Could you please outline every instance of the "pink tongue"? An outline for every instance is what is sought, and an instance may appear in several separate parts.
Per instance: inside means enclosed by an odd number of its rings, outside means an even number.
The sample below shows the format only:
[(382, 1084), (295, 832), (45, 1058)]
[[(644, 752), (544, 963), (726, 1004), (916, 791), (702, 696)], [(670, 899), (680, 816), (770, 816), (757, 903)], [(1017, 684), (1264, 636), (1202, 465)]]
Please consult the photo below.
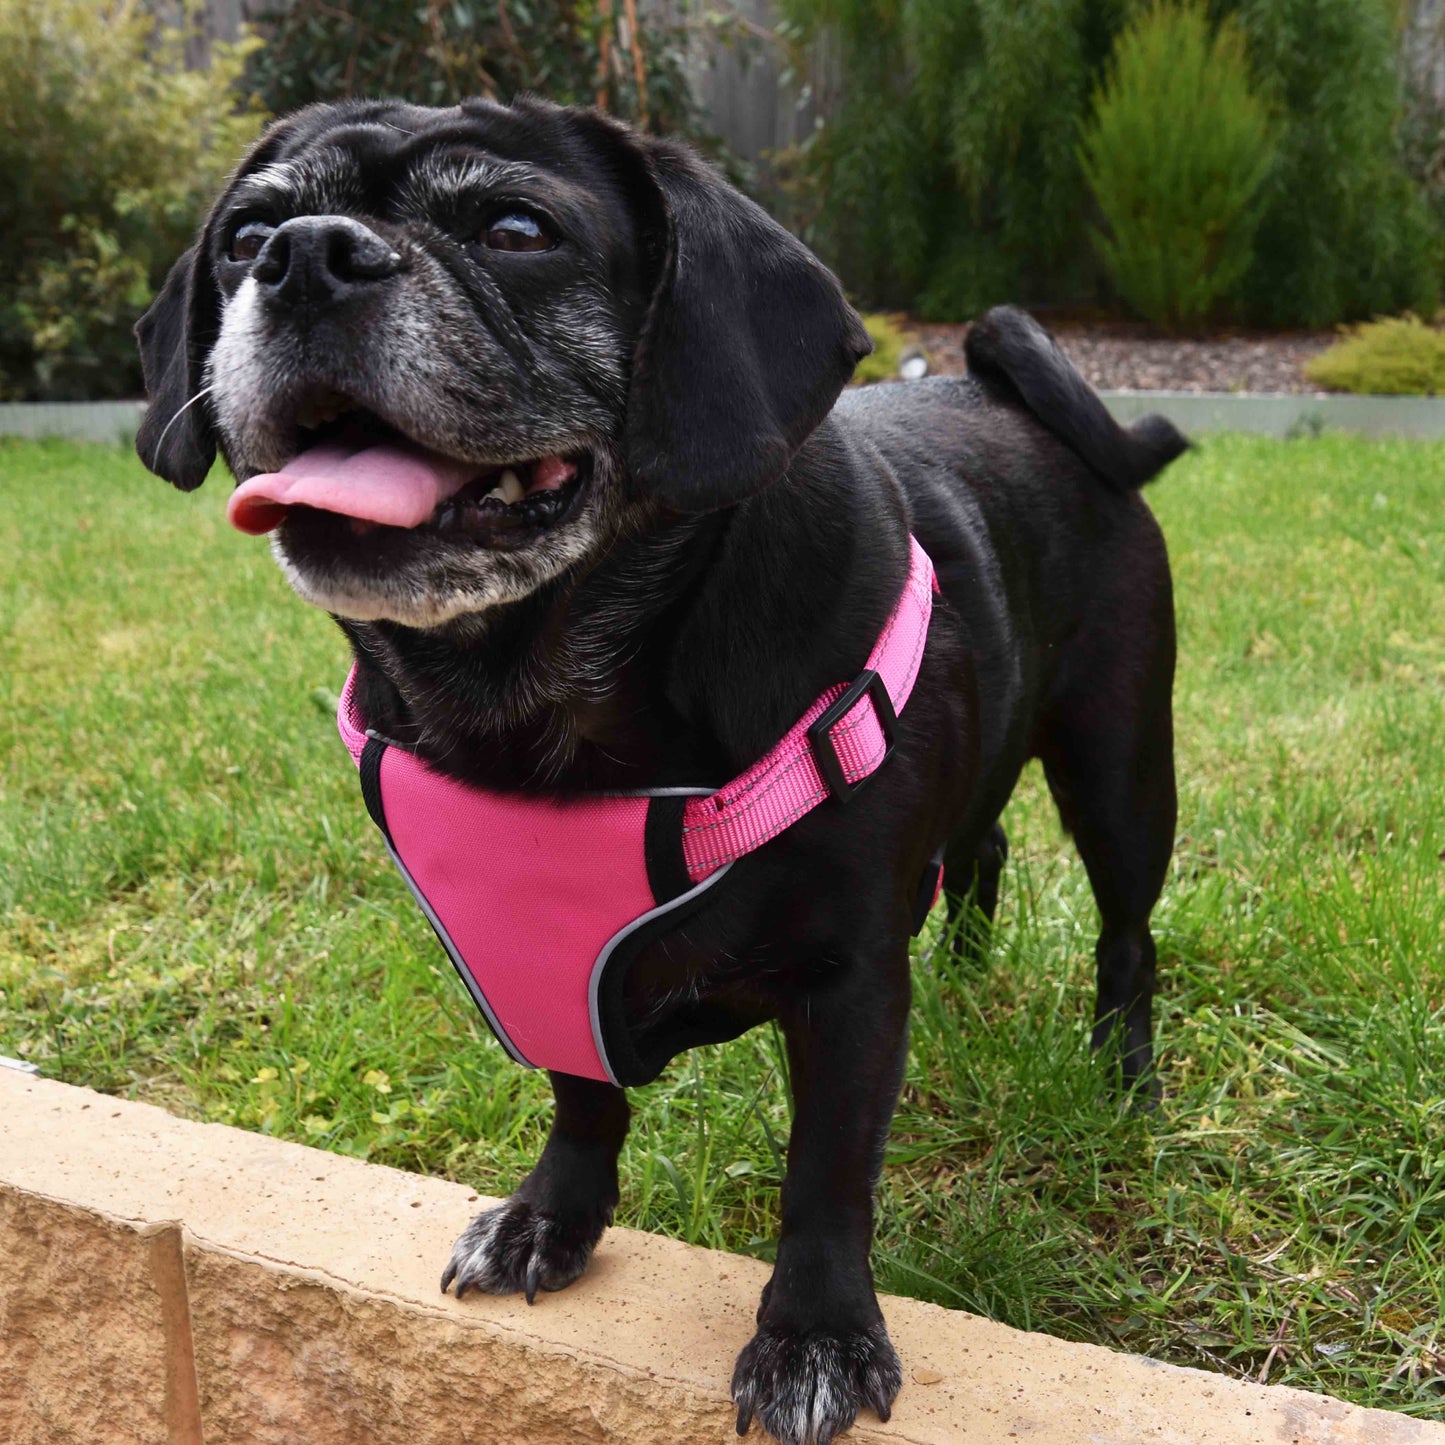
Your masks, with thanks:
[(428, 519), (440, 504), (480, 473), (475, 463), (454, 460), (405, 443), (391, 443), (358, 449), (337, 442), (316, 446), (288, 460), (279, 471), (251, 477), (234, 490), (228, 502), (228, 519), (234, 527), (249, 535), (261, 535), (278, 528), (290, 507), (302, 505), (382, 525), (413, 529)]
[(530, 484), (528, 488), (529, 493), (558, 490), (576, 475), (577, 468), (575, 463), (565, 460), (559, 454), (540, 458), (533, 464)]

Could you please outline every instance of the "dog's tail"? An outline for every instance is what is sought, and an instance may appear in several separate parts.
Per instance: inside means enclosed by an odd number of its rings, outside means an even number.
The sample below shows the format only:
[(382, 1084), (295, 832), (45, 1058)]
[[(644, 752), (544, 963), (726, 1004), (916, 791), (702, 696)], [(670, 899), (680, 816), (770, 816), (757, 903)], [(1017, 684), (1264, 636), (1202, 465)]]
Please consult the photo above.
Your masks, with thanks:
[(992, 308), (970, 329), (964, 347), (970, 372), (985, 386), (1020, 400), (1046, 428), (1073, 450), (1116, 490), (1127, 491), (1142, 487), (1191, 445), (1165, 417), (1152, 413), (1124, 428), (1111, 416), (1100, 398), (1043, 328), (1026, 313), (1009, 305)]

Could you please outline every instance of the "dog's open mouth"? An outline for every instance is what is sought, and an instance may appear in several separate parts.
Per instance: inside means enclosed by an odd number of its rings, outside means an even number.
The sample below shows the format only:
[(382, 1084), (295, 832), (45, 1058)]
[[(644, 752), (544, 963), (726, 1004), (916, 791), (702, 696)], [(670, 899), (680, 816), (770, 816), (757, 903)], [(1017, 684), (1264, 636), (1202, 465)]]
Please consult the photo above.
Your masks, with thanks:
[(251, 477), (234, 489), (227, 506), (231, 525), (252, 536), (273, 532), (296, 511), (321, 512), (348, 519), (352, 533), (363, 536), (377, 528), (428, 529), (483, 544), (517, 545), (531, 534), (552, 528), (569, 514), (590, 469), (590, 454), (551, 454), (489, 466), (446, 456), (414, 442), (371, 413), (356, 409), (329, 420), (310, 405), (297, 414), (299, 449), (279, 470)]

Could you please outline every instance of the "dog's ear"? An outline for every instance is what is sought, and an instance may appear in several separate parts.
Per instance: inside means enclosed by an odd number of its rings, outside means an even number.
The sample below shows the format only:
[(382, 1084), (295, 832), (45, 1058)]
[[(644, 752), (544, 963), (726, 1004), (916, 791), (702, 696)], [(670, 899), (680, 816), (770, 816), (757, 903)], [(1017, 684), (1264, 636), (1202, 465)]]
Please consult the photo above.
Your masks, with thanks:
[(219, 309), (219, 298), (206, 251), (205, 230), (200, 238), (174, 265), (157, 297), (135, 327), (149, 403), (136, 437), (136, 449), (147, 468), (187, 492), (201, 485), (215, 459), (217, 445), (206, 399), (198, 399), (207, 351), (214, 338)]
[(673, 510), (703, 512), (735, 503), (779, 478), (799, 445), (828, 413), (857, 363), (873, 349), (859, 317), (847, 302), (836, 279), (798, 240), (679, 145), (652, 142), (647, 151), (651, 174), (661, 197), (663, 240), (659, 275), (636, 353), (628, 399), (625, 445), (630, 472), (637, 486)]
[(214, 461), (218, 447), (208, 400), (200, 397), (206, 362), (220, 326), (221, 297), (210, 259), (210, 236), (232, 189), (240, 181), (277, 158), (284, 144), (307, 125), (321, 121), (333, 108), (317, 104), (271, 123), (237, 167), (225, 192), (216, 200), (192, 247), (176, 261), (158, 295), (134, 327), (149, 404), (137, 433), (136, 449), (147, 468), (187, 492), (200, 486)]

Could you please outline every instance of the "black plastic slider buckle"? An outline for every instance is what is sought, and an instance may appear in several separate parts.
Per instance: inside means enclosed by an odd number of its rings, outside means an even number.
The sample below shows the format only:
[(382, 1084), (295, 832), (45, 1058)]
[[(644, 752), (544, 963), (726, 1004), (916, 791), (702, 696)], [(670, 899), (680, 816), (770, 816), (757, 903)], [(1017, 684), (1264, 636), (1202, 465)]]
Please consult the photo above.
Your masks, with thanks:
[[(897, 718), (891, 699), (883, 680), (877, 670), (865, 669), (807, 730), (806, 735), (819, 773), (834, 798), (845, 804), (882, 768), (895, 749)], [(852, 709), (865, 693), (871, 698), (885, 741), (885, 752), (877, 767), (853, 784), (848, 781), (831, 734), (832, 730)]]

